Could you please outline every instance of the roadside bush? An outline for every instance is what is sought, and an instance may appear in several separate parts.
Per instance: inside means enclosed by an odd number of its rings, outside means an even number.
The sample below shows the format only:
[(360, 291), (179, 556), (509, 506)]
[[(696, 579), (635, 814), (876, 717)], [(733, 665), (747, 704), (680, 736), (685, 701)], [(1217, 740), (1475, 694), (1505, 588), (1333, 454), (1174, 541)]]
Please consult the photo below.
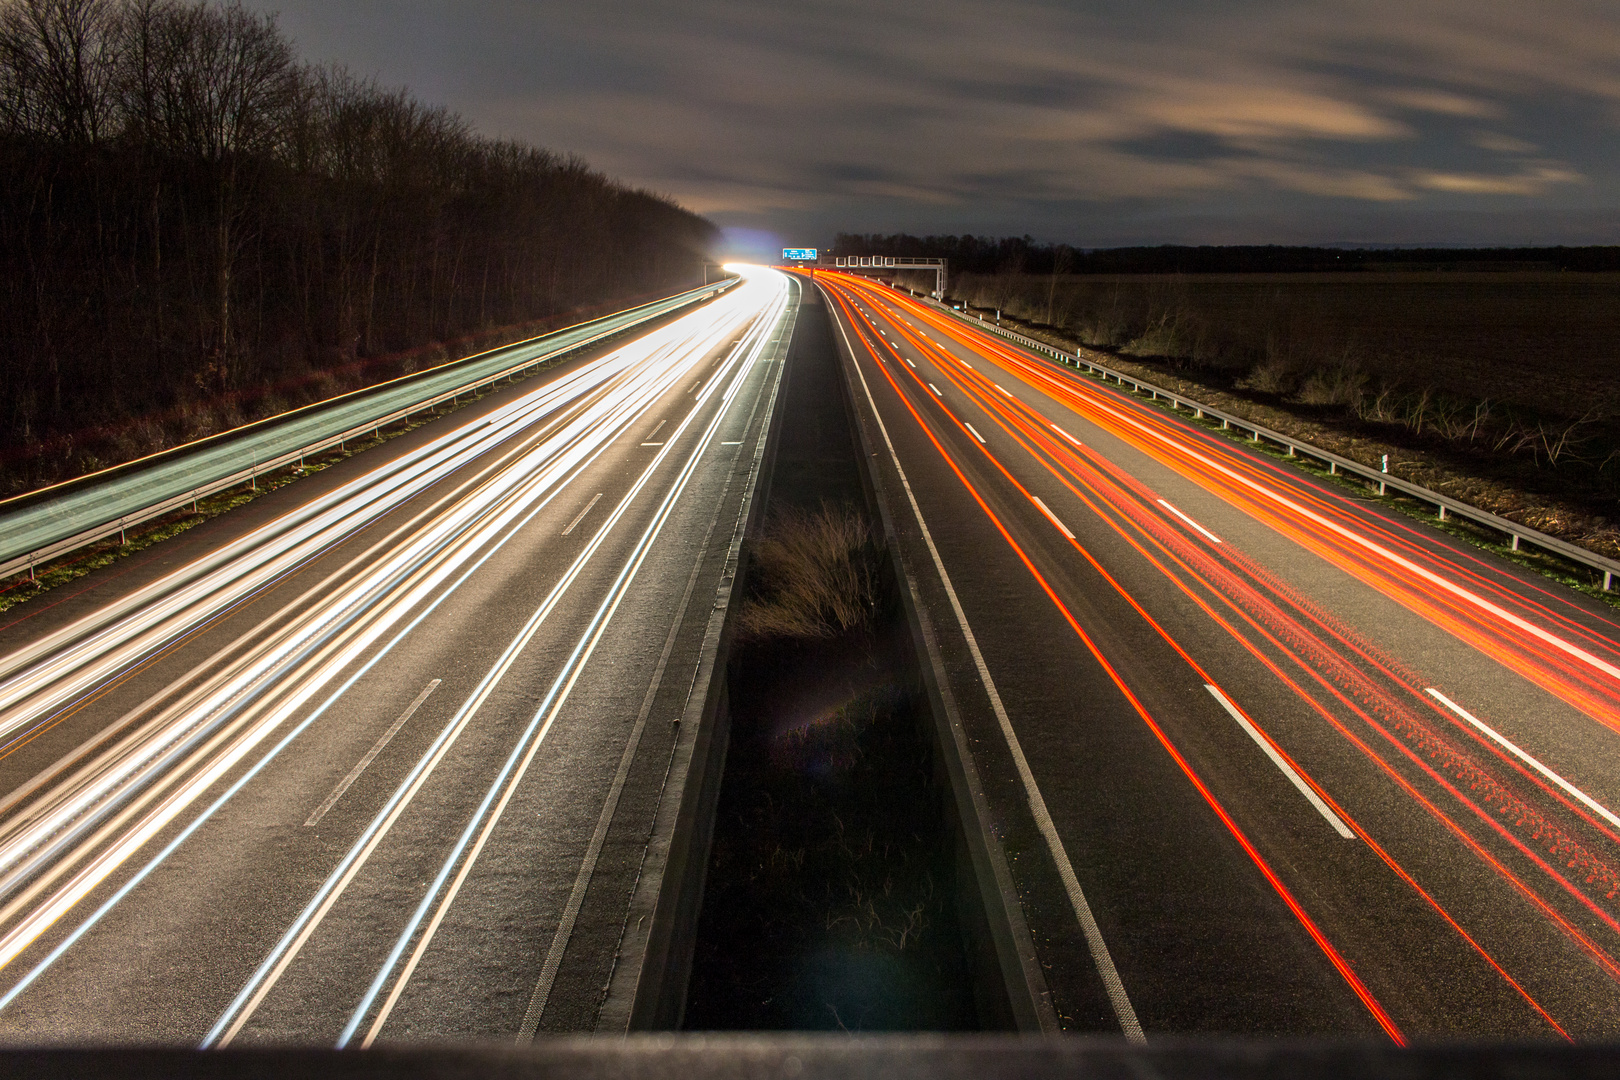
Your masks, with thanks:
[(1299, 387), (1298, 398), (1302, 404), (1317, 406), (1333, 406), (1354, 407), (1361, 401), (1365, 393), (1368, 376), (1353, 360), (1312, 370)]
[(1239, 388), (1267, 394), (1284, 395), (1293, 390), (1298, 380), (1299, 374), (1297, 367), (1291, 360), (1283, 357), (1271, 357), (1252, 367), (1246, 376), (1235, 384)]

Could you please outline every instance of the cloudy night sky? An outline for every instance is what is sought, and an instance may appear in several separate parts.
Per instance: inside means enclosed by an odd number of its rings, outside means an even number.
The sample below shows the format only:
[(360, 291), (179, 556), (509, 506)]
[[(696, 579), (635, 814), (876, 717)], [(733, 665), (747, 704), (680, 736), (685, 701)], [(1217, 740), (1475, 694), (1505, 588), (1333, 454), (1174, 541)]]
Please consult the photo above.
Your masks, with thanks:
[(461, 0), (255, 0), (279, 17), (307, 60), (333, 62), (461, 113), (477, 130), (578, 154), (610, 175), (669, 195), (743, 237), (759, 229), (764, 245), (826, 245), (836, 231), (1022, 234), (1089, 247), (1147, 243), (1620, 244), (1620, 3), (1465, 0), (1038, 2), (819, 0), (801, 3)]

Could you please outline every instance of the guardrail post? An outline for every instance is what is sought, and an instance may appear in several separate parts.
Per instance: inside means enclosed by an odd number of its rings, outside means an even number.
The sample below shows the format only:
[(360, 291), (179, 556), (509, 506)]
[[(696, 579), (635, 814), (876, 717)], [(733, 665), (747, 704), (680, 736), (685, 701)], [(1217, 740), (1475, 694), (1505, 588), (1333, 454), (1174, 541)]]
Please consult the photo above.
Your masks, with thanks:
[(1520, 548), (1520, 536), (1514, 533), (1511, 537), (1511, 541), (1510, 550), (1517, 552)]
[(1604, 577), (1603, 590), (1606, 592), (1611, 590), (1612, 581), (1613, 575), (1611, 571), (1605, 570)]
[(1331, 461), (1329, 462), (1330, 470), (1330, 475), (1337, 475), (1337, 467), (1336, 462)]
[(1438, 518), (1441, 522), (1447, 520), (1447, 507), (1443, 504), (1439, 504)]

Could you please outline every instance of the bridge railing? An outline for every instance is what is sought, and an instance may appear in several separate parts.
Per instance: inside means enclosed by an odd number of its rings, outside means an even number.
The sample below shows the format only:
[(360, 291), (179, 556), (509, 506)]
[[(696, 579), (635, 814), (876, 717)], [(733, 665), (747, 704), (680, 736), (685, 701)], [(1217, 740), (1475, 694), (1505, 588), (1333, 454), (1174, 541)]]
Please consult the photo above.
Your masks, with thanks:
[(739, 280), (726, 280), (320, 402), (57, 485), (0, 501), (0, 580), (27, 572), (65, 553), (106, 538), (284, 466), (470, 392), (507, 379), (727, 291)]

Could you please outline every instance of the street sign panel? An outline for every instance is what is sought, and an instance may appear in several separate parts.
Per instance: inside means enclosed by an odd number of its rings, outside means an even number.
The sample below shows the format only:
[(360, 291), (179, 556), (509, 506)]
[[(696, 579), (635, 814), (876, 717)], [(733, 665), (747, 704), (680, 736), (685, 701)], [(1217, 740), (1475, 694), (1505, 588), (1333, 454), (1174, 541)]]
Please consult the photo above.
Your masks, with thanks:
[(809, 248), (783, 248), (783, 261), (816, 261), (818, 257), (817, 249)]

